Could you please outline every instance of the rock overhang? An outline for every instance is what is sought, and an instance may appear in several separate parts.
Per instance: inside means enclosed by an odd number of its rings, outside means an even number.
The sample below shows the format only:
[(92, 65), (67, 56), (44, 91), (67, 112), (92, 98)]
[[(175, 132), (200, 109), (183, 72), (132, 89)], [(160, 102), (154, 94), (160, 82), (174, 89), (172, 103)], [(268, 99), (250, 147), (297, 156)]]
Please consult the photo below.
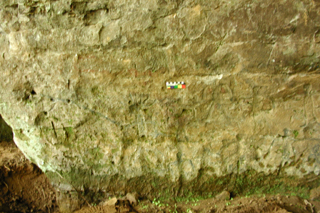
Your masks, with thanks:
[[(35, 163), (63, 188), (69, 187), (110, 188), (110, 180), (128, 181), (142, 177), (149, 181), (153, 177), (172, 182), (171, 187), (178, 187), (180, 180), (195, 181), (202, 175), (221, 177), (233, 173), (241, 173), (251, 170), (268, 174), (277, 172), (300, 177), (310, 173), (319, 174), (318, 150), (319, 144), (319, 109), (320, 101), (318, 80), (319, 76), (319, 19), (316, 15), (319, 3), (260, 1), (248, 3), (243, 1), (233, 2), (192, 1), (172, 2), (146, 1), (144, 5), (134, 1), (95, 2), (91, 1), (64, 2), (60, 1), (42, 3), (32, 1), (16, 3), (2, 3), (1, 15), (2, 23), (0, 37), (1, 52), (0, 111), (13, 129), (15, 142), (25, 155)], [(166, 81), (184, 81), (189, 86), (184, 90), (166, 90)]]

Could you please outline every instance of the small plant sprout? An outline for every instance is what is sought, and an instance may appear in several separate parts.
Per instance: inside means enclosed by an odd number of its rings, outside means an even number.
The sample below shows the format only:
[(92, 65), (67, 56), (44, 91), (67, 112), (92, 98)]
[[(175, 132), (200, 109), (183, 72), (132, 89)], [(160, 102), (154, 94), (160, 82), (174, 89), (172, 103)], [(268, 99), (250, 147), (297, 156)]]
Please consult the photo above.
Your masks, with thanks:
[(155, 198), (154, 198), (152, 202), (154, 204), (159, 207), (163, 206), (160, 201)]

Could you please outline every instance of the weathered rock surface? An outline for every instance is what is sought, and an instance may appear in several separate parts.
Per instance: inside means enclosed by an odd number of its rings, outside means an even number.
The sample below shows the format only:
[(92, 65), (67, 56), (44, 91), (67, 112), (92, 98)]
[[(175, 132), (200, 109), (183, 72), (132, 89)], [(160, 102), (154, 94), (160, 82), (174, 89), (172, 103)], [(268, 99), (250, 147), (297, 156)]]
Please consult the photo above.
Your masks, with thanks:
[(230, 200), (230, 193), (228, 191), (224, 191), (215, 196), (215, 199), (220, 200)]
[(318, 199), (320, 196), (320, 187), (317, 187), (317, 188), (310, 190), (310, 198), (311, 200)]
[[(192, 1), (142, 0), (92, 1), (88, 0), (68, 1), (41, 1), (12, 0), (0, 2), (0, 114), (13, 129), (15, 142), (25, 155), (47, 173), (58, 187), (65, 190), (89, 188), (94, 189), (114, 190), (129, 186), (140, 192), (147, 190), (145, 186), (155, 180), (163, 180), (172, 193), (178, 193), (183, 182), (222, 176), (233, 173), (242, 173), (250, 169), (268, 174), (273, 173), (300, 176), (320, 173), (320, 125), (320, 77), (320, 1), (285, 0), (229, 1), (196, 0)], [(186, 90), (166, 90), (165, 81), (184, 81), (188, 85)], [(160, 186), (152, 190), (163, 190)]]

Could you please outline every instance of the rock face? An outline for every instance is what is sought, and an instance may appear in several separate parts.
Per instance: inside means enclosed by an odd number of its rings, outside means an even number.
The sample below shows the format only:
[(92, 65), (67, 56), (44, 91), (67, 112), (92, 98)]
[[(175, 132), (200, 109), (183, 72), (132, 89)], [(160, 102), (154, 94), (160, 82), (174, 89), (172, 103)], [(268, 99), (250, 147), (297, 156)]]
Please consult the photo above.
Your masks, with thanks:
[[(173, 193), (177, 193), (185, 182), (237, 173), (242, 173), (250, 169), (268, 174), (277, 172), (282, 174), (300, 176), (320, 173), (320, 77), (320, 1), (293, 0), (222, 1), (202, 0), (185, 1), (157, 0), (114, 0), (40, 1), (13, 0), (0, 2), (0, 113), (13, 130), (15, 142), (25, 155), (40, 167), (60, 189), (89, 189), (117, 190), (129, 186), (142, 193), (153, 180), (163, 181)], [(187, 89), (166, 90), (166, 81), (185, 81)], [(155, 191), (162, 188), (153, 187)]]

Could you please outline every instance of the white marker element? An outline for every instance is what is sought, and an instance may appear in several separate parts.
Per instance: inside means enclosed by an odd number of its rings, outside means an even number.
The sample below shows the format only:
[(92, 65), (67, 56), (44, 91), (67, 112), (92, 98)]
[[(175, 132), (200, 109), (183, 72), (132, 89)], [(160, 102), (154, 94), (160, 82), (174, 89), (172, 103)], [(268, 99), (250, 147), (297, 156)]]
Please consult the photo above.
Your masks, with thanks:
[(217, 80), (221, 80), (223, 78), (223, 74), (221, 74), (219, 75), (208, 76), (202, 77), (197, 77), (198, 82), (199, 81), (202, 81), (203, 83), (209, 85), (207, 84), (211, 84)]
[(186, 83), (182, 82), (166, 82), (166, 86), (170, 86), (183, 85)]

